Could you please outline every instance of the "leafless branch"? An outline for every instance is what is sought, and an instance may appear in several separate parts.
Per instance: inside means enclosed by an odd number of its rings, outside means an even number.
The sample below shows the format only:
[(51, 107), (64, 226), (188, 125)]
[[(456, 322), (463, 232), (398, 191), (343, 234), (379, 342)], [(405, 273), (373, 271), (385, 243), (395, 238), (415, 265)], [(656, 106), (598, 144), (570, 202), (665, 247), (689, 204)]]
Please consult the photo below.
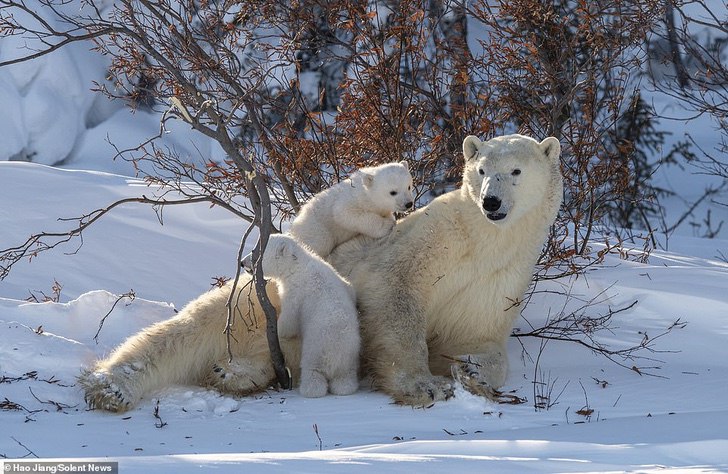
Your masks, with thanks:
[(661, 362), (653, 358), (641, 355), (643, 351), (649, 353), (657, 353), (672, 352), (655, 348), (655, 342), (669, 333), (676, 328), (682, 328), (686, 324), (678, 319), (670, 326), (656, 336), (650, 338), (646, 333), (642, 333), (642, 338), (639, 343), (624, 348), (612, 349), (598, 340), (598, 334), (605, 331), (612, 332), (611, 326), (615, 315), (633, 309), (638, 303), (637, 300), (616, 309), (609, 307), (605, 313), (593, 315), (586, 313), (600, 303), (607, 289), (597, 295), (581, 303), (574, 310), (566, 311), (567, 306), (570, 299), (569, 295), (565, 294), (564, 304), (560, 312), (555, 315), (550, 315), (542, 325), (536, 326), (525, 320), (531, 330), (525, 331), (516, 330), (511, 336), (520, 339), (533, 337), (548, 341), (559, 341), (573, 343), (582, 346), (620, 366), (636, 372), (641, 375), (660, 376), (649, 371), (652, 367), (638, 367), (632, 362), (642, 360)]
[(112, 313), (119, 302), (124, 299), (129, 299), (129, 303), (127, 305), (131, 304), (134, 300), (136, 296), (133, 290), (130, 291), (119, 296), (113, 304), (110, 310), (103, 316), (99, 322), (99, 326), (97, 331), (93, 338), (93, 339), (98, 345), (98, 337), (101, 331), (106, 320)]
[(75, 408), (77, 405), (72, 406), (64, 403), (58, 402), (51, 400), (42, 400), (39, 398), (37, 396), (29, 386), (28, 389), (33, 397), (42, 404), (46, 404), (54, 406), (56, 409), (56, 411), (62, 411), (65, 409)]
[[(26, 257), (31, 259), (46, 251), (51, 250), (76, 238), (80, 239), (79, 245), (71, 254), (77, 253), (83, 245), (83, 232), (101, 218), (117, 207), (128, 204), (145, 204), (156, 206), (161, 209), (165, 206), (207, 202), (217, 205), (221, 205), (213, 197), (203, 196), (180, 199), (152, 198), (142, 195), (141, 197), (123, 198), (103, 208), (97, 209), (79, 217), (69, 218), (60, 218), (59, 221), (73, 221), (78, 222), (76, 226), (68, 230), (56, 232), (40, 232), (32, 235), (22, 244), (0, 250), (0, 280), (4, 279), (9, 273), (12, 267)], [(228, 205), (220, 206), (230, 210)]]
[(35, 458), (39, 458), (39, 456), (37, 455), (25, 445), (15, 438), (15, 437), (11, 436), (9, 437), (28, 452), (24, 456), (20, 456), (20, 458), (26, 458), (30, 456), (34, 457)]

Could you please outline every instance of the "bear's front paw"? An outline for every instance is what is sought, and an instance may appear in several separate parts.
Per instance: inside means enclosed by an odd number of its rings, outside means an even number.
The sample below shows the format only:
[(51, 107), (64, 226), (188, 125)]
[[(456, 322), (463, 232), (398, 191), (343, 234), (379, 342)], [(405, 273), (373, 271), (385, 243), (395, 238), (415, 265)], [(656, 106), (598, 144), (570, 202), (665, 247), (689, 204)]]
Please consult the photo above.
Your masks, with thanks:
[(393, 215), (388, 217), (383, 217), (380, 222), (380, 225), (372, 229), (370, 236), (376, 238), (381, 238), (386, 236), (390, 234), (394, 228), (395, 224), (395, 219)]
[(500, 352), (494, 352), (487, 355), (472, 355), (462, 356), (455, 359), (457, 362), (451, 366), (453, 378), (462, 384), (465, 389), (471, 393), (495, 400), (498, 393), (497, 389), (505, 383), (507, 365)]
[(492, 385), (483, 379), (481, 372), (482, 368), (479, 364), (465, 361), (453, 364), (451, 368), (453, 379), (461, 383), (466, 390), (476, 395), (482, 396), (492, 400), (496, 400), (496, 390)]
[(416, 376), (411, 378), (404, 385), (401, 390), (397, 391), (394, 395), (396, 403), (417, 406), (429, 406), (438, 401), (444, 401), (454, 396), (454, 391), (450, 380), (444, 377), (438, 376)]
[(519, 404), (526, 403), (527, 399), (520, 397), (512, 392), (508, 393), (502, 392), (483, 379), (481, 374), (482, 366), (475, 364), (471, 362), (464, 362), (453, 364), (451, 368), (453, 378), (457, 381), (461, 383), (463, 387), (472, 394), (484, 397), (498, 403), (513, 404)]

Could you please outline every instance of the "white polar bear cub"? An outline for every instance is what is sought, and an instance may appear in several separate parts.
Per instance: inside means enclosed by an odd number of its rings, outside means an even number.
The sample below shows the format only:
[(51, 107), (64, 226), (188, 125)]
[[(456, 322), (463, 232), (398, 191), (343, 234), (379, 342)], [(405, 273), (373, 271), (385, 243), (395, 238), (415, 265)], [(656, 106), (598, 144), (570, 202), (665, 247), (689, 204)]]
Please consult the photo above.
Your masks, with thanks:
[(373, 167), (361, 168), (349, 178), (317, 194), (303, 206), (290, 228), (288, 233), (307, 246), (317, 255), (326, 258), (336, 246), (360, 234), (375, 238), (384, 237), (391, 232), (395, 224), (394, 212), (402, 212), (413, 206), (412, 179), (406, 161)]
[[(262, 260), (263, 274), (275, 280), (280, 298), (280, 309), (278, 321), (279, 337), (286, 338), (301, 336), (301, 370), (300, 393), (306, 397), (320, 397), (326, 395), (327, 391), (337, 395), (348, 395), (358, 390), (358, 370), (360, 343), (358, 315), (356, 310), (354, 289), (327, 263), (287, 235), (271, 235)], [(247, 256), (243, 261), (243, 266), (248, 270), (252, 269), (252, 256)]]

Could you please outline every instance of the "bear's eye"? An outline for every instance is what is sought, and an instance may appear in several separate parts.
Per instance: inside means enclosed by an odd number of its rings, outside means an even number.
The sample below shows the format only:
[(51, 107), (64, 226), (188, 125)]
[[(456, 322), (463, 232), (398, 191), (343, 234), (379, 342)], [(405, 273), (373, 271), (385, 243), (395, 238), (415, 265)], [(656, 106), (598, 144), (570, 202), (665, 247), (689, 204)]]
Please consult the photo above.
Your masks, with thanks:
[(519, 169), (514, 169), (511, 174), (514, 176), (517, 176), (521, 174), (521, 170)]
[(397, 191), (391, 191), (390, 194), (392, 196), (396, 196), (398, 194)]
[(486, 172), (482, 169), (479, 169), (479, 173), (480, 175), (484, 175), (485, 173)]

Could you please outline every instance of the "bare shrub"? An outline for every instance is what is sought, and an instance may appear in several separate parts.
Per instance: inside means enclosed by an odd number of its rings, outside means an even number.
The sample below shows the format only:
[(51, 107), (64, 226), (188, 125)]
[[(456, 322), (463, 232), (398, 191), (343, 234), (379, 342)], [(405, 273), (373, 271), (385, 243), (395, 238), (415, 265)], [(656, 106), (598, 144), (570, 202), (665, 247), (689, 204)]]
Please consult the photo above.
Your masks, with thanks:
[[(78, 217), (68, 232), (34, 234), (24, 244), (0, 251), (0, 278), (5, 276), (15, 262), (80, 237), (84, 229), (114, 207), (129, 202), (152, 205), (161, 212), (166, 205), (205, 201), (230, 211), (260, 231), (254, 250), (255, 288), (266, 312), (269, 341), (279, 381), (285, 387), (287, 378), (277, 339), (274, 309), (266, 297), (259, 261), (270, 233), (279, 231), (274, 223), (295, 213), (310, 195), (343, 178), (356, 166), (407, 159), (415, 170), (422, 201), (457, 186), (462, 165), (461, 142), (467, 133), (488, 137), (517, 131), (539, 138), (555, 135), (563, 146), (562, 167), (566, 185), (564, 206), (543, 253), (540, 279), (577, 273), (600, 262), (604, 253), (590, 254), (589, 242), (611, 212), (621, 212), (625, 223), (646, 210), (634, 207), (648, 192), (648, 176), (637, 175), (634, 167), (623, 168), (635, 151), (638, 137), (616, 134), (626, 113), (634, 109), (633, 73), (643, 60), (639, 49), (650, 26), (664, 15), (663, 2), (499, 0), (468, 3), (439, 0), (308, 0), (290, 3), (267, 0), (209, 1), (88, 0), (79, 5), (61, 0), (0, 0), (0, 32), (22, 38), (33, 48), (0, 64), (6, 66), (34, 59), (75, 42), (86, 42), (111, 61), (107, 82), (96, 84), (97, 91), (126, 101), (133, 107), (152, 109), (160, 114), (160, 129), (137, 147), (117, 151), (116, 158), (131, 161), (151, 188), (144, 197), (113, 203)], [(219, 144), (226, 154), (226, 160), (184, 156), (156, 142), (172, 119), (180, 121)], [(546, 329), (533, 328), (528, 336), (551, 337)], [(241, 252), (245, 246), (252, 227), (242, 237)], [(235, 322), (230, 308), (229, 325)]]

